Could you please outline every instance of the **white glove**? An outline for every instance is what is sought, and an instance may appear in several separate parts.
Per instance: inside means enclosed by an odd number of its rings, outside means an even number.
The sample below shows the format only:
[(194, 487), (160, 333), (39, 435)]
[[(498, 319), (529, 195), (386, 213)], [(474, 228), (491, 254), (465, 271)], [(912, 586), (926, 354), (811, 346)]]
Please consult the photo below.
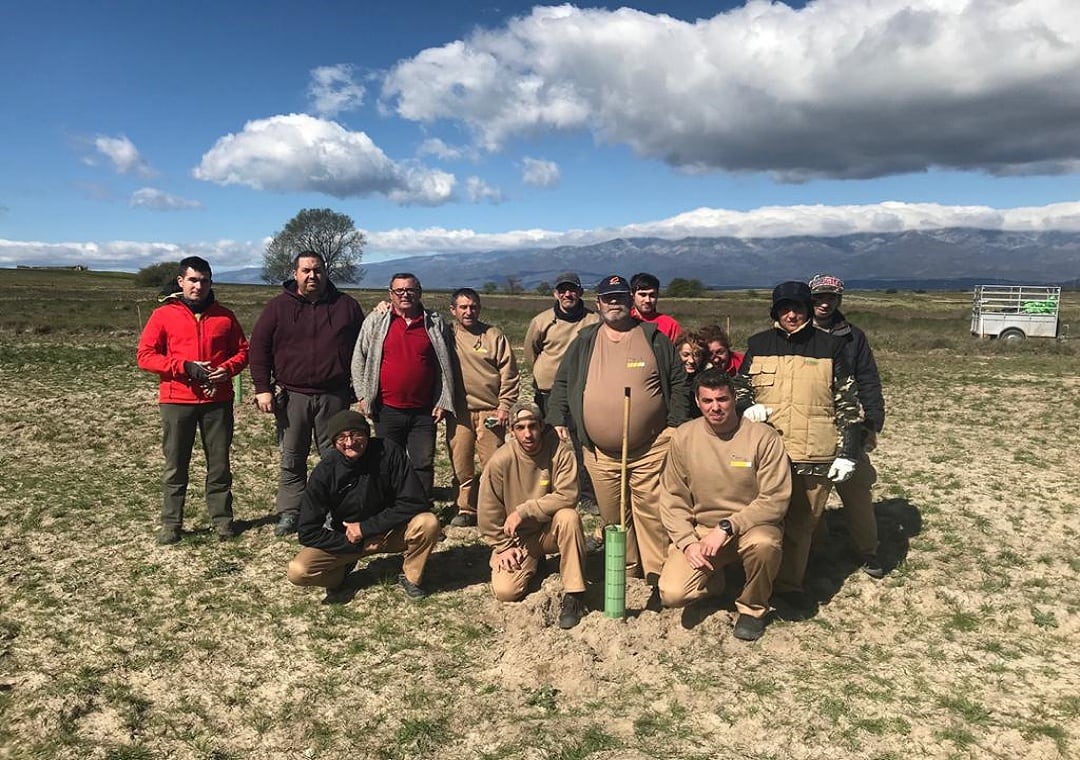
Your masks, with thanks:
[(856, 461), (842, 457), (838, 457), (833, 462), (826, 476), (835, 483), (841, 483), (849, 479), (852, 475), (856, 466)]
[(765, 422), (774, 410), (761, 404), (754, 404), (746, 409), (743, 414), (743, 418), (755, 422)]

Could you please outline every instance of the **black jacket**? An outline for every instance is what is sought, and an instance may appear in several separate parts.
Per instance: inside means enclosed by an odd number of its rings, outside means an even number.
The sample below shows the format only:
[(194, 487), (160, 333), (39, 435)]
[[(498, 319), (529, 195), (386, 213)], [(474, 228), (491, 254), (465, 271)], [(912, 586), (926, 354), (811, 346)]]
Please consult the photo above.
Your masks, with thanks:
[(301, 545), (335, 553), (358, 553), (361, 545), (350, 543), (344, 536), (344, 522), (359, 522), (364, 537), (379, 536), (405, 524), (414, 516), (432, 508), (421, 483), (411, 466), (404, 451), (392, 441), (372, 437), (363, 456), (354, 464), (335, 449), (322, 459), (311, 473), (303, 496), (298, 523), (298, 534)]
[(857, 387), (857, 394), (866, 416), (864, 424), (876, 432), (882, 432), (885, 419), (885, 408), (880, 377), (874, 356), (864, 332), (848, 322), (842, 313), (837, 310), (834, 314), (830, 326), (826, 328), (815, 325), (818, 329), (844, 341), (845, 356), (853, 372)]

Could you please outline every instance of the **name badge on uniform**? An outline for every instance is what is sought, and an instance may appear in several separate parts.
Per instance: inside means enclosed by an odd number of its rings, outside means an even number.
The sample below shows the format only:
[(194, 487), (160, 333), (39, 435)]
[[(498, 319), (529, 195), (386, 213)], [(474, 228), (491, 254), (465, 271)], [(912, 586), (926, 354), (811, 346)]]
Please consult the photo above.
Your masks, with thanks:
[(539, 485), (543, 487), (549, 487), (550, 485), (550, 479), (542, 479), (539, 481)]
[(754, 463), (750, 460), (735, 458), (734, 457), (729, 461), (729, 466), (735, 468), (752, 468)]
[(484, 354), (488, 353), (487, 349), (481, 346), (477, 346), (473, 348), (474, 352), (480, 354)]
[(810, 365), (815, 365), (820, 362), (819, 361), (818, 359), (809, 357), (805, 357), (805, 364)]
[(626, 369), (637, 369), (646, 367), (646, 362), (642, 359), (627, 358)]

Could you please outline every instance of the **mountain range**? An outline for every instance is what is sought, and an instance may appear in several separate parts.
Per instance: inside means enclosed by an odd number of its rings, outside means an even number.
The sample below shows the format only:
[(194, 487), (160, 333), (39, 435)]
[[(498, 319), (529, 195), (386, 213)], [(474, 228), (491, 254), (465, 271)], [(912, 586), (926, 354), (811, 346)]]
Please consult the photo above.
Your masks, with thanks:
[[(364, 264), (366, 274), (360, 285), (368, 287), (383, 286), (394, 272), (413, 271), (430, 290), (468, 286), (478, 289), (493, 281), (502, 291), (509, 276), (516, 277), (524, 288), (532, 290), (540, 282), (553, 283), (560, 272), (576, 271), (587, 289), (607, 274), (618, 273), (628, 277), (639, 271), (653, 272), (664, 284), (676, 277), (699, 280), (711, 289), (770, 287), (783, 279), (806, 279), (818, 271), (838, 274), (852, 287), (867, 289), (896, 287), (937, 289), (966, 288), (978, 283), (1057, 284), (1068, 285), (1080, 283), (1080, 233), (1056, 231), (1030, 232), (955, 228), (935, 230), (853, 234), (830, 237), (806, 236), (771, 238), (698, 237), (673, 240), (654, 238), (621, 238), (591, 245), (478, 252), (439, 253)], [(215, 279), (226, 282), (260, 282), (258, 268), (218, 273)]]

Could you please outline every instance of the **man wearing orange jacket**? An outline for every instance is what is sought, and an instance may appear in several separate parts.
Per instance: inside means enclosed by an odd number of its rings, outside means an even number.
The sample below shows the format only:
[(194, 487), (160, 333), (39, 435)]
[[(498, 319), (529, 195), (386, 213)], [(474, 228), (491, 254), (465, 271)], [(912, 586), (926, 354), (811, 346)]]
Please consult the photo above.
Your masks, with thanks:
[(180, 541), (189, 467), (196, 430), (201, 434), (207, 468), (205, 491), (208, 511), (218, 538), (223, 541), (234, 537), (230, 459), (234, 420), (232, 378), (248, 364), (248, 342), (234, 313), (216, 302), (211, 286), (212, 271), (207, 261), (196, 256), (184, 258), (179, 265), (176, 291), (162, 298), (163, 303), (151, 315), (141, 335), (136, 355), (139, 368), (159, 375), (159, 406), (162, 423), (162, 444), (165, 461), (159, 544), (172, 544)]

